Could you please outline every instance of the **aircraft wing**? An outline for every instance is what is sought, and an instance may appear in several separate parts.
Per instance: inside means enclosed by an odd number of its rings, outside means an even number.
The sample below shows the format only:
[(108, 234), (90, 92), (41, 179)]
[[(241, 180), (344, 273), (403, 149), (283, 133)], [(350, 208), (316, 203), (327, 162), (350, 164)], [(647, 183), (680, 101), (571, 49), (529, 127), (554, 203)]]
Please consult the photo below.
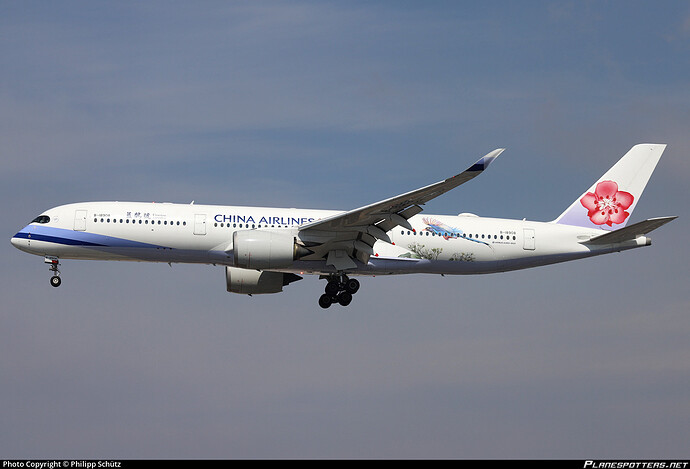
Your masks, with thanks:
[(364, 263), (368, 262), (369, 256), (373, 254), (373, 244), (379, 239), (390, 243), (386, 232), (398, 225), (413, 230), (407, 219), (423, 211), (421, 205), (480, 175), (505, 149), (496, 149), (483, 157), (463, 172), (447, 179), (403, 194), (301, 226), (299, 230), (299, 237), (313, 253), (302, 259), (311, 260), (326, 258), (327, 264), (332, 265), (339, 271), (357, 267), (352, 258), (356, 258)]

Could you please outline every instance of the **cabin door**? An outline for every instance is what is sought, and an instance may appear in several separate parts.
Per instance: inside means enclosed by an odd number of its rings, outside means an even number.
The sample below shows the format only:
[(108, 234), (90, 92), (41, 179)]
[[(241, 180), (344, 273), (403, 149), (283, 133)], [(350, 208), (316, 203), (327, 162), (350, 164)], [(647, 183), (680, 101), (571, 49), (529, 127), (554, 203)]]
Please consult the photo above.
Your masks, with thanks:
[(87, 210), (76, 210), (75, 212), (74, 227), (74, 231), (86, 231), (86, 226)]
[(206, 214), (195, 214), (194, 223), (194, 235), (206, 235)]
[(524, 250), (535, 250), (535, 230), (526, 228), (523, 231), (524, 244), (523, 246)]

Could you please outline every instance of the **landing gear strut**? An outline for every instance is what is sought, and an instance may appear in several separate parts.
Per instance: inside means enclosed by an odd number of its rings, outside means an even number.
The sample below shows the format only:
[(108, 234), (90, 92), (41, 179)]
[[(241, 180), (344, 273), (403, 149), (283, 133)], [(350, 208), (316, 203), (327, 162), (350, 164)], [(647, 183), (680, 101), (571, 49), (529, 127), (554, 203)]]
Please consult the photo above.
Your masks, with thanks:
[(330, 307), (332, 304), (337, 303), (344, 307), (351, 303), (353, 295), (358, 291), (360, 284), (358, 280), (349, 278), (344, 274), (335, 274), (327, 277), (328, 282), (325, 288), (325, 292), (319, 299), (319, 304), (323, 309)]
[(60, 287), (61, 283), (60, 273), (58, 268), (59, 264), (59, 261), (57, 257), (50, 256), (46, 256), (44, 260), (45, 263), (50, 265), (49, 270), (54, 274), (50, 279), (51, 286), (56, 287)]

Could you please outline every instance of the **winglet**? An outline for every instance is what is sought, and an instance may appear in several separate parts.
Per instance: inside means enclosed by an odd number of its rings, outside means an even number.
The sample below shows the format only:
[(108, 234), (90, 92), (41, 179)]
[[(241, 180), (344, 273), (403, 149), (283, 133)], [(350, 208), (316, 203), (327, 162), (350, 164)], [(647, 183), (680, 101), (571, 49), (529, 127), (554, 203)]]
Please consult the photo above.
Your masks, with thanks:
[(499, 148), (494, 150), (478, 160), (475, 164), (465, 171), (482, 171), (488, 168), (488, 167), (506, 148)]

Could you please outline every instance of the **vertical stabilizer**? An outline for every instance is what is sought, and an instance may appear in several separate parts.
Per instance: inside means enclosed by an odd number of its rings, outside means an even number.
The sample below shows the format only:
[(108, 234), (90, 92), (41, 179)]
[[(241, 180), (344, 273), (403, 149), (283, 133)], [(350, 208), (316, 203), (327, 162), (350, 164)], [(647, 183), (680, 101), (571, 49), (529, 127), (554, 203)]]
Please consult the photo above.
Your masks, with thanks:
[(555, 223), (607, 230), (615, 230), (625, 226), (639, 199), (666, 146), (665, 144), (638, 144), (633, 147), (610, 169), (583, 194), (577, 199), (554, 221)]

